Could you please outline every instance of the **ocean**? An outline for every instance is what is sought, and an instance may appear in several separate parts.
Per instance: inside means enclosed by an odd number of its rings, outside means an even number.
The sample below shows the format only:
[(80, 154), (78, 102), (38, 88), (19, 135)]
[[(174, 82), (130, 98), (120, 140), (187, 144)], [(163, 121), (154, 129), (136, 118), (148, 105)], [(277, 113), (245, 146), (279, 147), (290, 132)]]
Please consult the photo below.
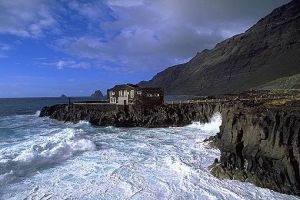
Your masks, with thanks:
[(232, 200), (251, 199), (299, 199), (296, 197), (278, 193), (270, 190), (257, 187), (252, 184), (231, 180), (220, 180), (214, 177), (209, 173), (208, 168), (220, 154), (219, 150), (210, 148), (202, 140), (217, 133), (222, 120), (220, 114), (216, 113), (212, 118), (210, 123), (203, 124), (196, 122), (186, 127), (154, 128), (134, 128), (94, 127), (84, 120), (77, 124), (59, 122), (48, 118), (39, 118), (39, 111), (44, 106), (59, 103), (67, 103), (67, 99), (57, 98), (27, 98), (25, 99), (0, 99), (0, 199), (6, 200), (13, 199), (99, 199), (141, 199), (145, 200), (150, 199), (156, 200), (161, 199), (228, 199)]

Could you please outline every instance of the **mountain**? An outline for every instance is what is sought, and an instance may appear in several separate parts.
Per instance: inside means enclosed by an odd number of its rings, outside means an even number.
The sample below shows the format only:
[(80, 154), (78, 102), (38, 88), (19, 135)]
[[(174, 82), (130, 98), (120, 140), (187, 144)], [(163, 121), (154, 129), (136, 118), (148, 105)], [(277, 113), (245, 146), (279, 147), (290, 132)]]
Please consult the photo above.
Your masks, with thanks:
[(64, 94), (63, 94), (59, 97), (64, 98), (69, 98)]
[(260, 20), (253, 26), (244, 33), (232, 37), (218, 44), (211, 50), (205, 50), (199, 53), (187, 63), (174, 66), (167, 69), (157, 74), (149, 81), (143, 81), (138, 84), (144, 86), (161, 87), (165, 89), (166, 94), (181, 95), (208, 95), (228, 93), (233, 93), (245, 90), (267, 86), (277, 80), (284, 77), (286, 78), (300, 73), (300, 0), (295, 0), (276, 9), (270, 14)]
[(98, 98), (103, 97), (103, 95), (101, 91), (100, 90), (96, 90), (91, 96), (92, 97), (94, 97)]

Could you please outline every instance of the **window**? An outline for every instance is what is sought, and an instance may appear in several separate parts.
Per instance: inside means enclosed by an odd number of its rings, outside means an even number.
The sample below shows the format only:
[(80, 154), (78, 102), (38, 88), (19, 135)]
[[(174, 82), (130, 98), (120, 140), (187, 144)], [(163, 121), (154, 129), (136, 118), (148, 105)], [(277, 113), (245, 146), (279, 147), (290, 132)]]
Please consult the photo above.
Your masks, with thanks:
[(153, 95), (149, 93), (148, 92), (147, 97), (152, 97)]
[(119, 96), (122, 97), (122, 91), (119, 91)]
[(116, 98), (115, 97), (111, 97), (110, 99), (110, 103), (115, 103), (116, 102)]
[(129, 91), (125, 90), (123, 92), (124, 97), (127, 97), (128, 96), (128, 92)]
[(115, 94), (115, 92), (111, 91), (110, 92), (110, 96), (114, 96)]
[(110, 103), (116, 103), (116, 98), (115, 97), (111, 97), (110, 99)]
[(130, 97), (133, 98), (134, 98), (134, 90), (131, 90), (130, 93)]
[(140, 95), (142, 94), (142, 91), (137, 91), (137, 94)]

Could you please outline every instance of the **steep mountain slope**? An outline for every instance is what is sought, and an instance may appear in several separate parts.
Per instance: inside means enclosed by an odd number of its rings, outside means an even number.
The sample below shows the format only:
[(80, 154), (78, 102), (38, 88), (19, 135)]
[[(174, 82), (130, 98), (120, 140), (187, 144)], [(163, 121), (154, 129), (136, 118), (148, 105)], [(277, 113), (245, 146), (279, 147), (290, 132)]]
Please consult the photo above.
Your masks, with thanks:
[(141, 86), (155, 86), (164, 87), (166, 94), (197, 95), (206, 95), (227, 93), (243, 91), (251, 88), (255, 88), (280, 78), (294, 75), (300, 73), (300, 0), (293, 0), (293, 1), (276, 9), (270, 14), (262, 19), (256, 24), (244, 33), (237, 35), (218, 44), (212, 50), (204, 50), (187, 63), (171, 67), (157, 74), (152, 80), (140, 82)]

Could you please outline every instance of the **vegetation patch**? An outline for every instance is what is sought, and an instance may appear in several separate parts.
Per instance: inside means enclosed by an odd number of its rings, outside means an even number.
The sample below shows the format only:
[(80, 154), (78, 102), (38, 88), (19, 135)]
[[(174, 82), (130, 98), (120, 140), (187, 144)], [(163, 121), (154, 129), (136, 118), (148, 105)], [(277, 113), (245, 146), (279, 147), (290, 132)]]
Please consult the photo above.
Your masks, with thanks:
[(300, 97), (289, 97), (291, 98), (276, 99), (270, 101), (265, 104), (269, 105), (278, 106), (285, 105), (292, 102), (299, 101), (300, 101)]

